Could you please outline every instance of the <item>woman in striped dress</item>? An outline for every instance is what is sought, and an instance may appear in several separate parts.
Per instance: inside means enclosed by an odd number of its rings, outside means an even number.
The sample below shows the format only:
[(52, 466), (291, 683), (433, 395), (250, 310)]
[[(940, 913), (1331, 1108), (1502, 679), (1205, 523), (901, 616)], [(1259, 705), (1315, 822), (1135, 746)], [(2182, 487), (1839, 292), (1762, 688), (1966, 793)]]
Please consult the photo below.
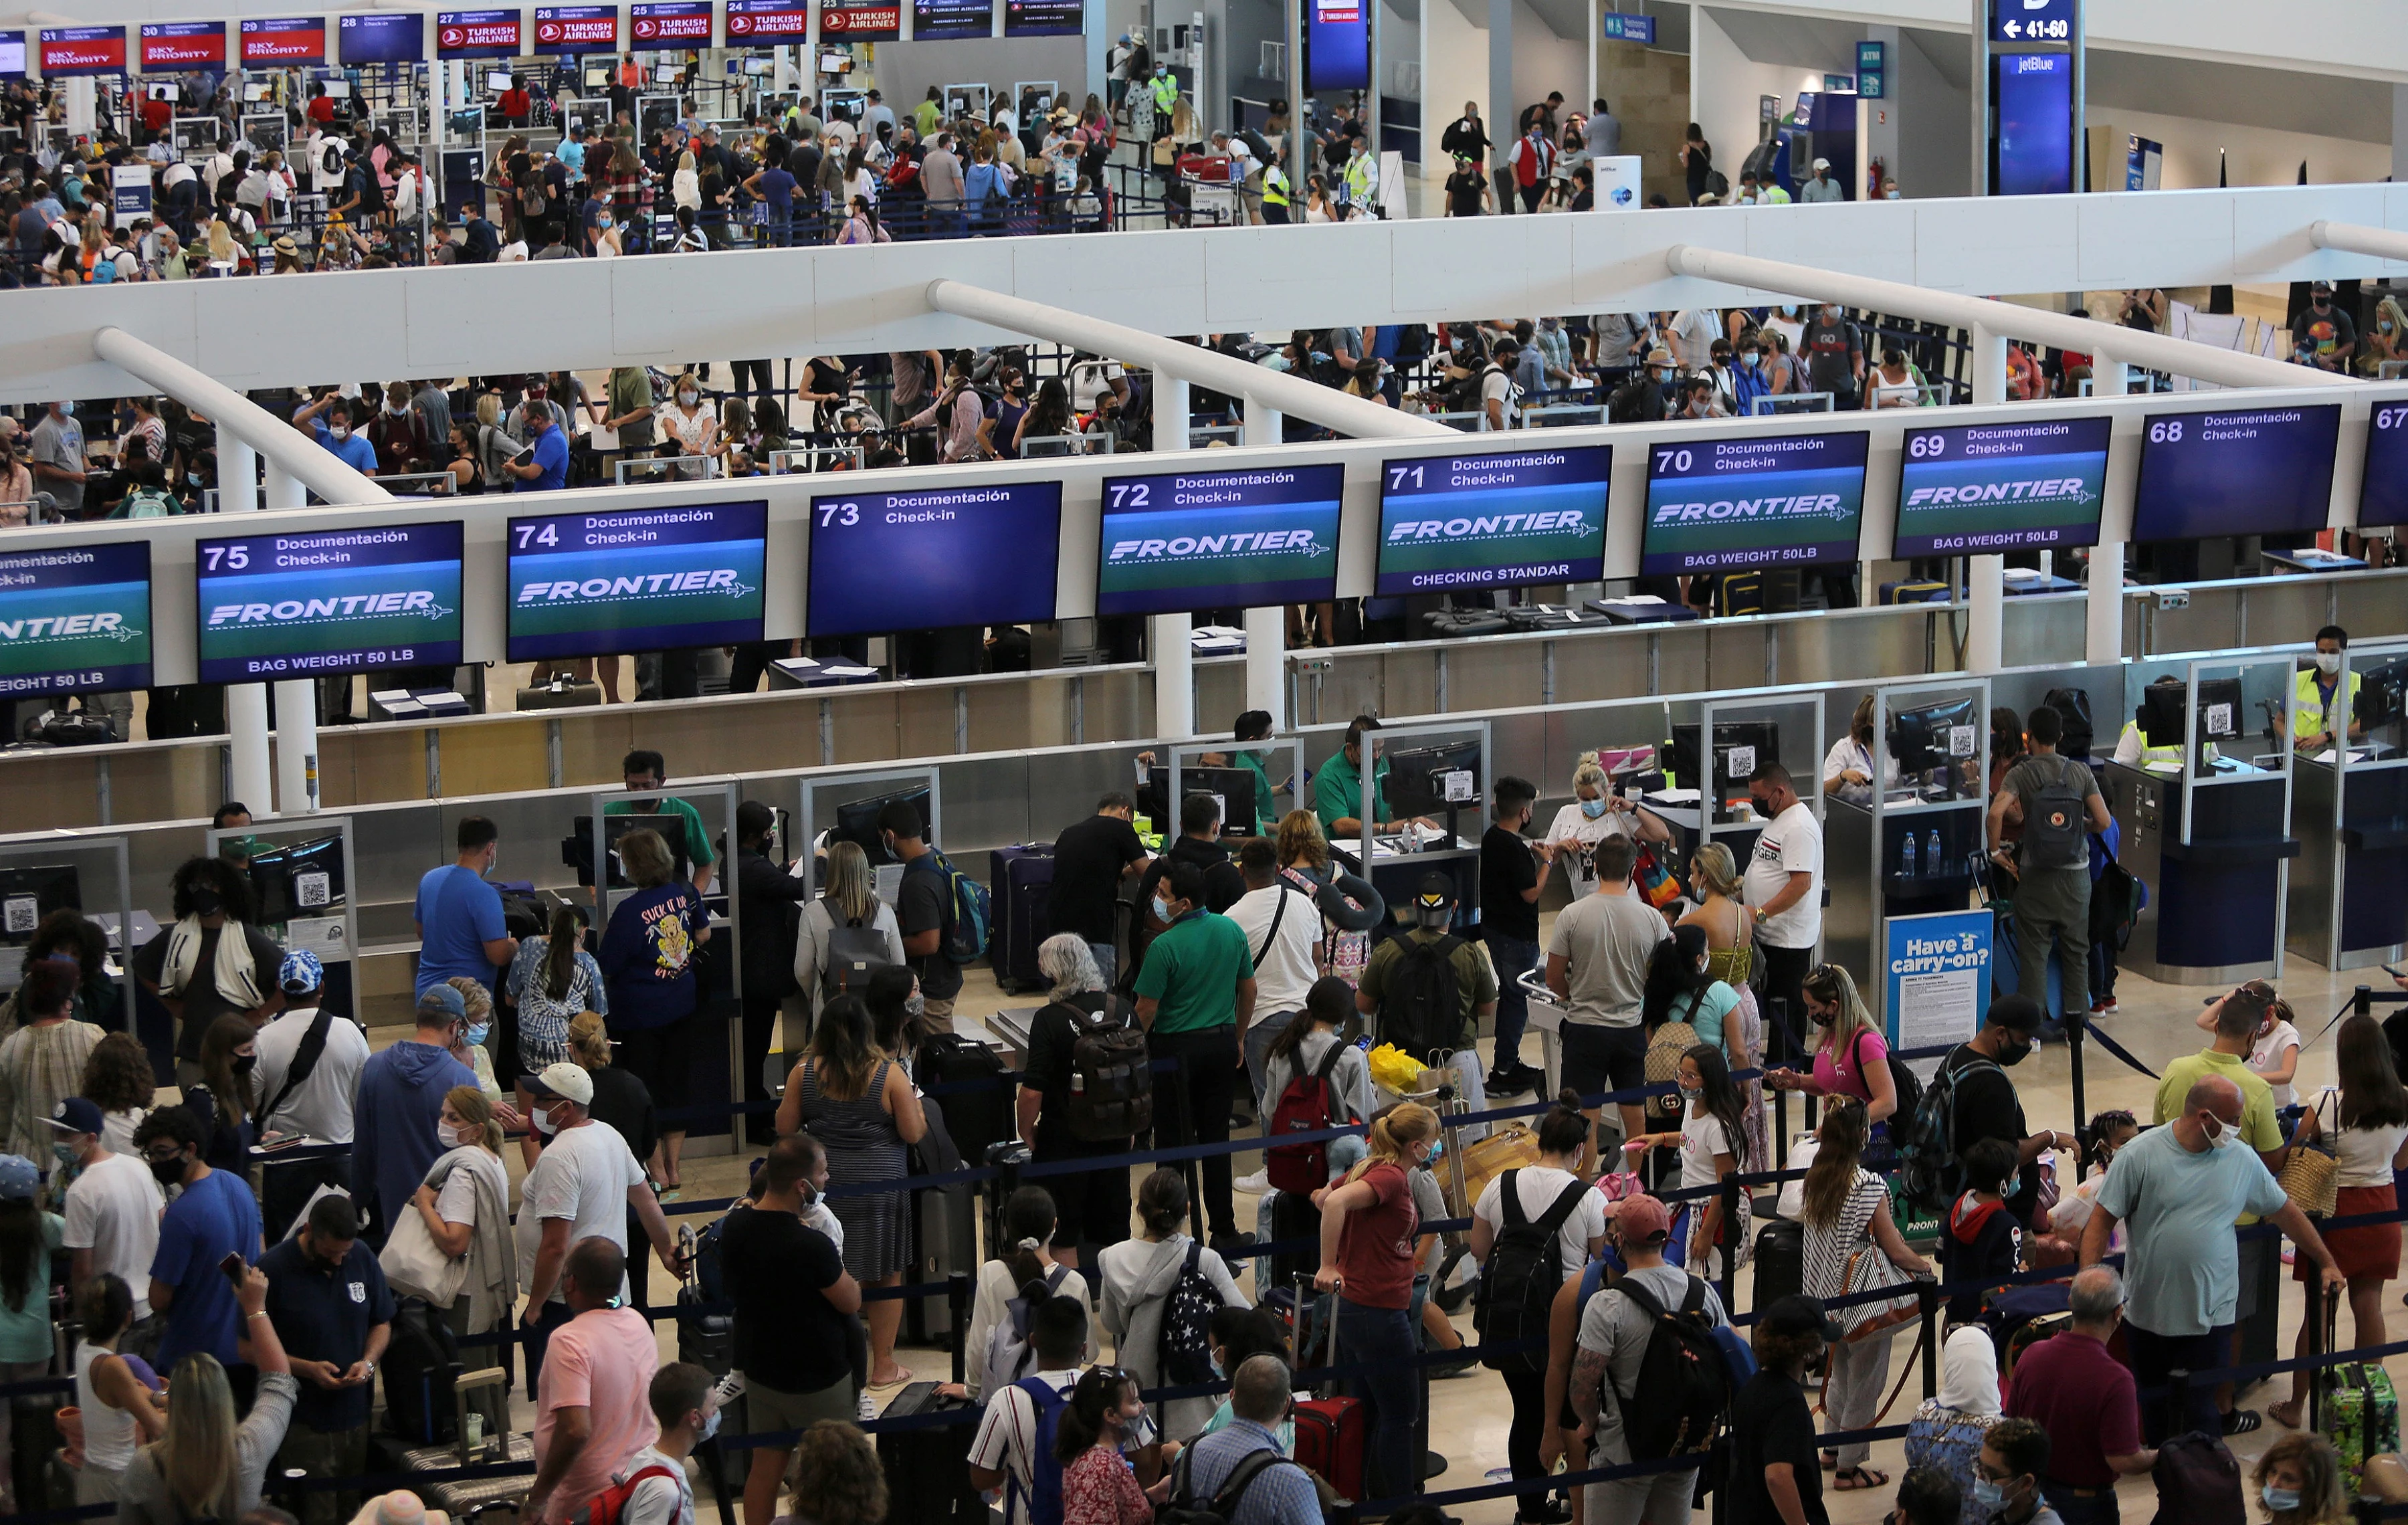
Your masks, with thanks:
[[(859, 998), (846, 994), (830, 1001), (821, 1014), (805, 1057), (791, 1073), (776, 1121), (781, 1137), (806, 1129), (824, 1146), (832, 1184), (856, 1186), (901, 1179), (909, 1173), (905, 1148), (924, 1137), (927, 1122), (904, 1068), (876, 1047), (870, 1016)], [(899, 1286), (908, 1253), (908, 1196), (901, 1190), (832, 1196), (830, 1204), (845, 1232), (843, 1255), (847, 1270), (860, 1286)], [(869, 1302), (864, 1310), (870, 1344), (869, 1387), (883, 1388), (910, 1381), (912, 1374), (895, 1361), (894, 1350), (903, 1307), (900, 1300)]]

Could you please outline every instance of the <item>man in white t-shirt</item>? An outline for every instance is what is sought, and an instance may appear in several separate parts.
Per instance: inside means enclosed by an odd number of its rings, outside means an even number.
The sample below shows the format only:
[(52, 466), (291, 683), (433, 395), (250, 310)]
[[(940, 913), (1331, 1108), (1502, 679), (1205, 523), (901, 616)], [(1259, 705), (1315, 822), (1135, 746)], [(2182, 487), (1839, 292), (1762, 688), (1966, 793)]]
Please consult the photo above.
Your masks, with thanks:
[(1677, 310), (1667, 332), (1676, 363), (1684, 375), (1704, 373), (1710, 367), (1713, 343), (1725, 338), (1720, 313), (1713, 309), (1691, 309)]
[[(598, 1236), (625, 1251), (625, 1212), (633, 1207), (664, 1264), (681, 1276), (684, 1264), (643, 1170), (616, 1129), (591, 1116), (594, 1085), (589, 1072), (563, 1060), (523, 1081), (534, 1100), (531, 1125), (549, 1141), (525, 1178), (514, 1235), (522, 1284), (527, 1294), (525, 1316), (528, 1386), (535, 1387), (549, 1335), (571, 1318), (561, 1271), (573, 1243)], [(624, 1276), (620, 1296), (627, 1296)]]
[(1276, 1103), (1276, 1099), (1263, 1099), (1264, 1062), (1273, 1043), (1303, 1006), (1318, 972), (1317, 952), (1322, 919), (1311, 897), (1284, 883), (1278, 874), (1276, 850), (1270, 839), (1251, 838), (1236, 856), (1249, 891), (1225, 913), (1243, 930), (1253, 959), (1257, 991), (1254, 1016), (1245, 1034), (1244, 1057), (1259, 1110)]
[[(286, 999), (282, 1013), (257, 1035), (257, 1093), (266, 1129), (300, 1135), (314, 1143), (351, 1144), (353, 1141), (353, 1106), (360, 1075), (371, 1054), (359, 1023), (322, 1006), (323, 977), (322, 961), (308, 949), (294, 949), (285, 955), (278, 976)], [(263, 1176), (263, 1229), (270, 1242), (278, 1240), (321, 1183), (350, 1188), (349, 1158), (339, 1156), (266, 1165)], [(304, 1049), (318, 1049), (296, 1083), (291, 1085)], [(322, 1025), (322, 1035), (313, 1046), (309, 1036)]]
[[(1631, 883), (1637, 846), (1631, 838), (1618, 835), (1602, 838), (1590, 852), (1598, 887), (1558, 913), (1547, 949), (1545, 980), (1567, 1008), (1562, 1029), (1562, 1084), (1584, 1098), (1644, 1084), (1647, 1039), (1641, 1023), (1647, 969), (1655, 945), (1671, 935), (1663, 914), (1638, 896)], [(1642, 1105), (1627, 1102), (1617, 1104), (1623, 1139), (1636, 1138), (1644, 1131)], [(1594, 1120), (1594, 1107), (1584, 1110)]]
[(1822, 929), (1823, 844), (1820, 822), (1796, 793), (1790, 773), (1780, 763), (1761, 762), (1751, 776), (1749, 785), (1754, 813), (1765, 823), (1742, 876), (1742, 898), (1755, 920), (1754, 941), (1766, 971), (1766, 993), (1776, 1004), (1770, 1009), (1795, 1030), (1798, 1019), (1804, 1012), (1802, 983), (1811, 967)]
[(105, 1272), (119, 1275), (133, 1292), (135, 1318), (149, 1316), (148, 1292), (159, 1238), (159, 1221), (165, 1205), (164, 1193), (143, 1160), (109, 1151), (101, 1140), (105, 1118), (97, 1104), (82, 1097), (68, 1097), (54, 1104), (50, 1122), (58, 1143), (73, 1155), (65, 1198), (64, 1246), (70, 1250), (72, 1284), (80, 1286), (92, 1275)]
[[(1063, 1296), (1047, 1299), (1030, 1314), (1029, 1339), (1038, 1371), (990, 1396), (968, 1456), (971, 1481), (982, 1490), (1004, 1489), (1005, 1525), (1031, 1525), (1030, 1500), (1035, 1479), (1040, 1400), (1050, 1411), (1063, 1405), (1082, 1374), (1080, 1365), (1088, 1336), (1088, 1313), (1082, 1299)], [(1123, 1452), (1135, 1453), (1156, 1439), (1151, 1419), (1141, 1416), (1136, 1426), (1123, 1431)], [(1031, 1388), (1048, 1388), (1054, 1396), (1041, 1400)], [(1043, 1464), (1058, 1473), (1059, 1463), (1047, 1457)], [(1152, 1480), (1140, 1474), (1140, 1484)]]

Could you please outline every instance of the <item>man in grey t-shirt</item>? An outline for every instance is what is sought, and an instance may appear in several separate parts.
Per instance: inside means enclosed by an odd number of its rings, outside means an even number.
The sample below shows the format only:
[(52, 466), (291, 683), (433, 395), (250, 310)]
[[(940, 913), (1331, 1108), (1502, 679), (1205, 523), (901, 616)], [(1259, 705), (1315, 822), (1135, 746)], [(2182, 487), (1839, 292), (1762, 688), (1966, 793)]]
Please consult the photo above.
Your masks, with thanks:
[(51, 495), (60, 516), (71, 520), (80, 517), (86, 482), (85, 442), (80, 424), (73, 418), (66, 402), (53, 402), (33, 431), (31, 447), (36, 491)]
[[(1657, 1318), (1623, 1288), (1640, 1288), (1665, 1312), (1679, 1312), (1686, 1303), (1694, 1285), (1701, 1293), (1700, 1309), (1714, 1327), (1727, 1324), (1727, 1314), (1713, 1286), (1665, 1261), (1663, 1252), (1670, 1232), (1667, 1205), (1650, 1195), (1625, 1200), (1609, 1229), (1619, 1244), (1628, 1271), (1618, 1287), (1590, 1296), (1581, 1315), (1571, 1388), (1572, 1407), (1592, 1432), (1588, 1466), (1622, 1466), (1633, 1460), (1625, 1431), (1625, 1405), (1639, 1399), (1635, 1389)], [(1591, 1525), (1637, 1525), (1642, 1518), (1659, 1521), (1686, 1519), (1697, 1475), (1693, 1469), (1657, 1473), (1589, 1486), (1588, 1507)]]
[(1621, 150), (1622, 124), (1611, 111), (1605, 98), (1597, 98), (1593, 103), (1594, 109), (1583, 127), (1585, 151), (1592, 160), (1619, 156)]
[[(1640, 1022), (1647, 966), (1656, 945), (1671, 936), (1662, 914), (1635, 894), (1630, 881), (1638, 846), (1630, 837), (1616, 834), (1603, 838), (1590, 851), (1598, 888), (1557, 914), (1547, 953), (1546, 983), (1568, 1008), (1561, 1033), (1563, 1083), (1585, 1098), (1612, 1089), (1626, 1089), (1644, 1083), (1646, 1038)], [(1641, 1104), (1619, 1103), (1622, 1136), (1630, 1140), (1644, 1131)]]
[[(2088, 1011), (2089, 911), (2092, 887), (2088, 837), (2109, 828), (2110, 816), (2090, 767), (2057, 754), (2063, 717), (2045, 703), (2031, 712), (2025, 722), (2030, 755), (2009, 769), (1987, 811), (1987, 837), (1992, 856), (2014, 873), (2019, 989), (2045, 996), (2047, 962), (2053, 940), (2061, 943), (2063, 1018), (2070, 1020)], [(2023, 836), (2012, 859), (2002, 842), (2007, 825), (2020, 823)]]

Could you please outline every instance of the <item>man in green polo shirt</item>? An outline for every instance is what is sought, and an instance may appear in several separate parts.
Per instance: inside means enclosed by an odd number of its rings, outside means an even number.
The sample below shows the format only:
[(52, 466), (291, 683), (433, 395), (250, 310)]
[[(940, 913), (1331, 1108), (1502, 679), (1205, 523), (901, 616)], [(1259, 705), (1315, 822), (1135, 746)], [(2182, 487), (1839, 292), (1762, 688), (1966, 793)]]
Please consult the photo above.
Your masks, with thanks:
[[(1313, 778), (1313, 805), (1326, 837), (1332, 841), (1361, 837), (1364, 826), (1359, 817), (1362, 801), (1362, 764), (1367, 746), (1366, 734), (1382, 728), (1376, 717), (1361, 713), (1350, 724), (1340, 753), (1326, 760)], [(1380, 835), (1400, 830), (1405, 822), (1390, 819), (1384, 785), (1389, 765), (1383, 757), (1374, 761), (1372, 791), (1373, 832)]]
[[(693, 867), (695, 893), (707, 894), (713, 876), (715, 856), (698, 811), (690, 803), (677, 798), (607, 802), (604, 814), (654, 813), (679, 816), (684, 823), (686, 855)], [(623, 760), (624, 783), (630, 792), (656, 791), (666, 786), (665, 762), (660, 752), (640, 749), (629, 752)]]
[[(1154, 889), (1152, 911), (1168, 928), (1147, 946), (1135, 985), (1138, 1017), (1149, 1028), (1152, 1057), (1183, 1061), (1177, 1072), (1155, 1074), (1154, 1109), (1156, 1144), (1165, 1147), (1227, 1141), (1234, 1085), (1242, 1072), (1242, 1039), (1253, 1015), (1256, 988), (1251, 952), (1243, 933), (1229, 917), (1207, 910), (1204, 871), (1192, 862), (1178, 864)], [(1212, 1247), (1243, 1247), (1252, 1240), (1237, 1231), (1230, 1157), (1223, 1153), (1203, 1159), (1203, 1184)]]

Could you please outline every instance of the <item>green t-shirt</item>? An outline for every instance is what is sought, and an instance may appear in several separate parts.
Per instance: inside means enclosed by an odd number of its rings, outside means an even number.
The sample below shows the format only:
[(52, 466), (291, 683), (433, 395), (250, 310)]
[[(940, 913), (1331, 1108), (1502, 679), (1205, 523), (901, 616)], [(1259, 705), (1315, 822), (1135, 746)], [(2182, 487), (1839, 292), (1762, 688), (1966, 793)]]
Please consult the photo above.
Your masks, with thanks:
[(605, 805), (605, 815), (638, 813), (677, 814), (685, 821), (686, 855), (695, 870), (712, 866), (715, 856), (698, 811), (689, 802), (674, 798), (664, 798), (641, 801), (622, 800), (609, 802)]
[[(1333, 830), (1337, 820), (1357, 816), (1361, 805), (1361, 777), (1358, 766), (1346, 757), (1342, 749), (1329, 758), (1313, 777), (1313, 806), (1326, 834)], [(1390, 768), (1384, 757), (1376, 764), (1373, 784), (1373, 814), (1377, 822), (1390, 820), (1384, 784)]]
[(1207, 911), (1188, 913), (1155, 939), (1147, 948), (1136, 985), (1136, 995), (1158, 1002), (1153, 1031), (1159, 1033), (1195, 1032), (1235, 1024), (1237, 985), (1240, 980), (1253, 978), (1253, 961), (1245, 935), (1236, 923), (1225, 915)]
[(1255, 818), (1253, 828), (1254, 835), (1266, 836), (1270, 834), (1270, 826), (1277, 818), (1272, 783), (1258, 754), (1245, 751), (1238, 751), (1233, 754), (1233, 766), (1240, 767), (1254, 774), (1256, 779)]
[[(1451, 957), (1464, 1021), (1459, 1047), (1471, 1048), (1478, 1046), (1478, 1007), (1497, 1000), (1498, 994), (1497, 980), (1483, 943), (1464, 940)], [(1372, 1000), (1375, 1010), (1384, 1001), (1386, 983), (1403, 954), (1403, 938), (1383, 939), (1373, 952), (1362, 973), (1359, 989)], [(1442, 935), (1416, 928), (1405, 935), (1422, 943), (1433, 943)]]

